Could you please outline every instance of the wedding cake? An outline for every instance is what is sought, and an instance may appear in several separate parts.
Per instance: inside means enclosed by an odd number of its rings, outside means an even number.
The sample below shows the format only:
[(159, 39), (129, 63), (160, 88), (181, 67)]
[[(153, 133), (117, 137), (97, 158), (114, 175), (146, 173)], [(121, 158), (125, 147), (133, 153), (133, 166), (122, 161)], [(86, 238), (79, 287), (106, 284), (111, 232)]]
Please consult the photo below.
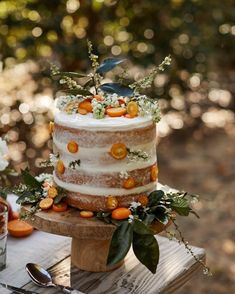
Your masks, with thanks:
[[(57, 157), (54, 174), (54, 180), (56, 184), (66, 190), (67, 198), (67, 203), (71, 206), (84, 210), (97, 211), (105, 211), (110, 209), (112, 205), (123, 207), (128, 207), (132, 201), (138, 201), (138, 198), (156, 189), (157, 174), (156, 141), (156, 126), (151, 115), (130, 117), (122, 115), (118, 117), (114, 117), (106, 114), (102, 119), (95, 118), (92, 113), (81, 114), (79, 113), (68, 113), (61, 111), (55, 115), (55, 119), (53, 137), (54, 153)], [(125, 106), (112, 109), (125, 109)], [(67, 106), (62, 103), (64, 110)], [(135, 101), (132, 106), (137, 106)], [(94, 100), (90, 106), (94, 105)]]

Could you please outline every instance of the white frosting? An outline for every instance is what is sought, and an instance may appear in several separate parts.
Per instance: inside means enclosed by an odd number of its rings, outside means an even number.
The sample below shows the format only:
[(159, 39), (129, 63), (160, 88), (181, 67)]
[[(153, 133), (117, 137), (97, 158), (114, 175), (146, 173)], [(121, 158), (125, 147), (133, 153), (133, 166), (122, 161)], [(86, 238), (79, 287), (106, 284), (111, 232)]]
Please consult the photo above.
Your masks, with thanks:
[(144, 193), (145, 192), (149, 192), (155, 189), (156, 185), (156, 182), (152, 182), (146, 185), (137, 187), (131, 189), (117, 188), (111, 188), (97, 187), (86, 185), (79, 185), (70, 183), (66, 183), (58, 179), (54, 172), (54, 179), (57, 185), (69, 191), (84, 194), (98, 196), (103, 196), (107, 195), (107, 196), (111, 195), (120, 196), (127, 195)]
[(93, 118), (92, 114), (90, 113), (86, 115), (76, 114), (69, 114), (62, 112), (60, 112), (55, 115), (55, 122), (60, 125), (71, 128), (75, 128), (93, 131), (98, 131), (96, 130), (104, 131), (108, 131), (131, 130), (135, 128), (142, 128), (151, 125), (153, 122), (151, 116), (131, 118), (133, 119), (122, 117), (111, 117), (107, 116), (103, 119), (99, 119)]
[(60, 142), (53, 137), (53, 141), (57, 149), (60, 150), (60, 158), (64, 163), (67, 168), (69, 163), (77, 159), (81, 160), (80, 168), (87, 172), (120, 172), (124, 170), (129, 170), (144, 168), (153, 164), (157, 161), (156, 154), (156, 142), (151, 142), (146, 144), (142, 144), (134, 146), (130, 146), (131, 149), (138, 150), (144, 150), (149, 156), (149, 160), (143, 161), (129, 162), (127, 158), (119, 161), (112, 158), (110, 154), (110, 145), (103, 147), (97, 148), (99, 147), (87, 148), (79, 147), (78, 152), (74, 153), (70, 153), (67, 148), (67, 144)]

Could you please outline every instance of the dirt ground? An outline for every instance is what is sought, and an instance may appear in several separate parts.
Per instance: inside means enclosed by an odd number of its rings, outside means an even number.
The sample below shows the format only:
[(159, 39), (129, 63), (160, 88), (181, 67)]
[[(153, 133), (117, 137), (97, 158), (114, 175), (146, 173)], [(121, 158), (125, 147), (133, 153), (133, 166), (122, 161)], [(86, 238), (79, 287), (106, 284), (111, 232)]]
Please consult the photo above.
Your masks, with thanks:
[(199, 195), (201, 201), (194, 206), (201, 218), (199, 220), (193, 216), (186, 218), (181, 217), (178, 221), (186, 239), (193, 245), (205, 248), (207, 257), (207, 264), (213, 273), (212, 277), (205, 276), (202, 272), (180, 289), (178, 293), (186, 294), (217, 293), (234, 293), (235, 285), (235, 207), (234, 202), (235, 192), (235, 128), (231, 126), (225, 130), (206, 129), (190, 134), (185, 135), (174, 133), (174, 135), (161, 140), (158, 147), (158, 159), (160, 170), (160, 182), (179, 189), (194, 193)]

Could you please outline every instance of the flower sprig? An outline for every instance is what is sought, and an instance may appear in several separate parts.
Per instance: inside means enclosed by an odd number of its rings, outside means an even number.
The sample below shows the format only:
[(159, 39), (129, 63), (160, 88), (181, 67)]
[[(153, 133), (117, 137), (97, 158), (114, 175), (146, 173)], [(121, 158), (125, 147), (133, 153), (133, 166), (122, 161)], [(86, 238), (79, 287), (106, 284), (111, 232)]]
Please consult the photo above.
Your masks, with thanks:
[(145, 77), (131, 84), (130, 87), (134, 89), (136, 93), (142, 89), (150, 88), (156, 76), (160, 71), (164, 71), (166, 66), (170, 65), (171, 63), (171, 57), (170, 55), (166, 57), (165, 58), (161, 63), (161, 64), (156, 67)]

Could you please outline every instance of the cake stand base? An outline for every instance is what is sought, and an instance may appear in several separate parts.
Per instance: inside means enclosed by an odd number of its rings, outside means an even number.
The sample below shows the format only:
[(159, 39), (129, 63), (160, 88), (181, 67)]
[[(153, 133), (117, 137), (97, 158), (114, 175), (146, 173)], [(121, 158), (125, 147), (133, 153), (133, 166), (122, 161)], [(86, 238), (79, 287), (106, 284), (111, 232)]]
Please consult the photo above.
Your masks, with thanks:
[[(105, 223), (94, 217), (89, 219), (81, 218), (77, 209), (69, 208), (67, 211), (59, 213), (51, 210), (38, 212), (26, 221), (34, 227), (39, 230), (55, 234), (72, 237), (71, 256), (71, 263), (80, 269), (85, 271), (96, 272), (104, 272), (114, 270), (123, 264), (124, 260), (112, 266), (107, 266), (107, 259), (110, 245), (113, 234), (116, 228), (114, 225)], [(157, 223), (152, 228), (157, 234), (166, 227), (161, 224)], [(25, 212), (30, 211), (30, 206), (23, 206), (21, 211)]]

